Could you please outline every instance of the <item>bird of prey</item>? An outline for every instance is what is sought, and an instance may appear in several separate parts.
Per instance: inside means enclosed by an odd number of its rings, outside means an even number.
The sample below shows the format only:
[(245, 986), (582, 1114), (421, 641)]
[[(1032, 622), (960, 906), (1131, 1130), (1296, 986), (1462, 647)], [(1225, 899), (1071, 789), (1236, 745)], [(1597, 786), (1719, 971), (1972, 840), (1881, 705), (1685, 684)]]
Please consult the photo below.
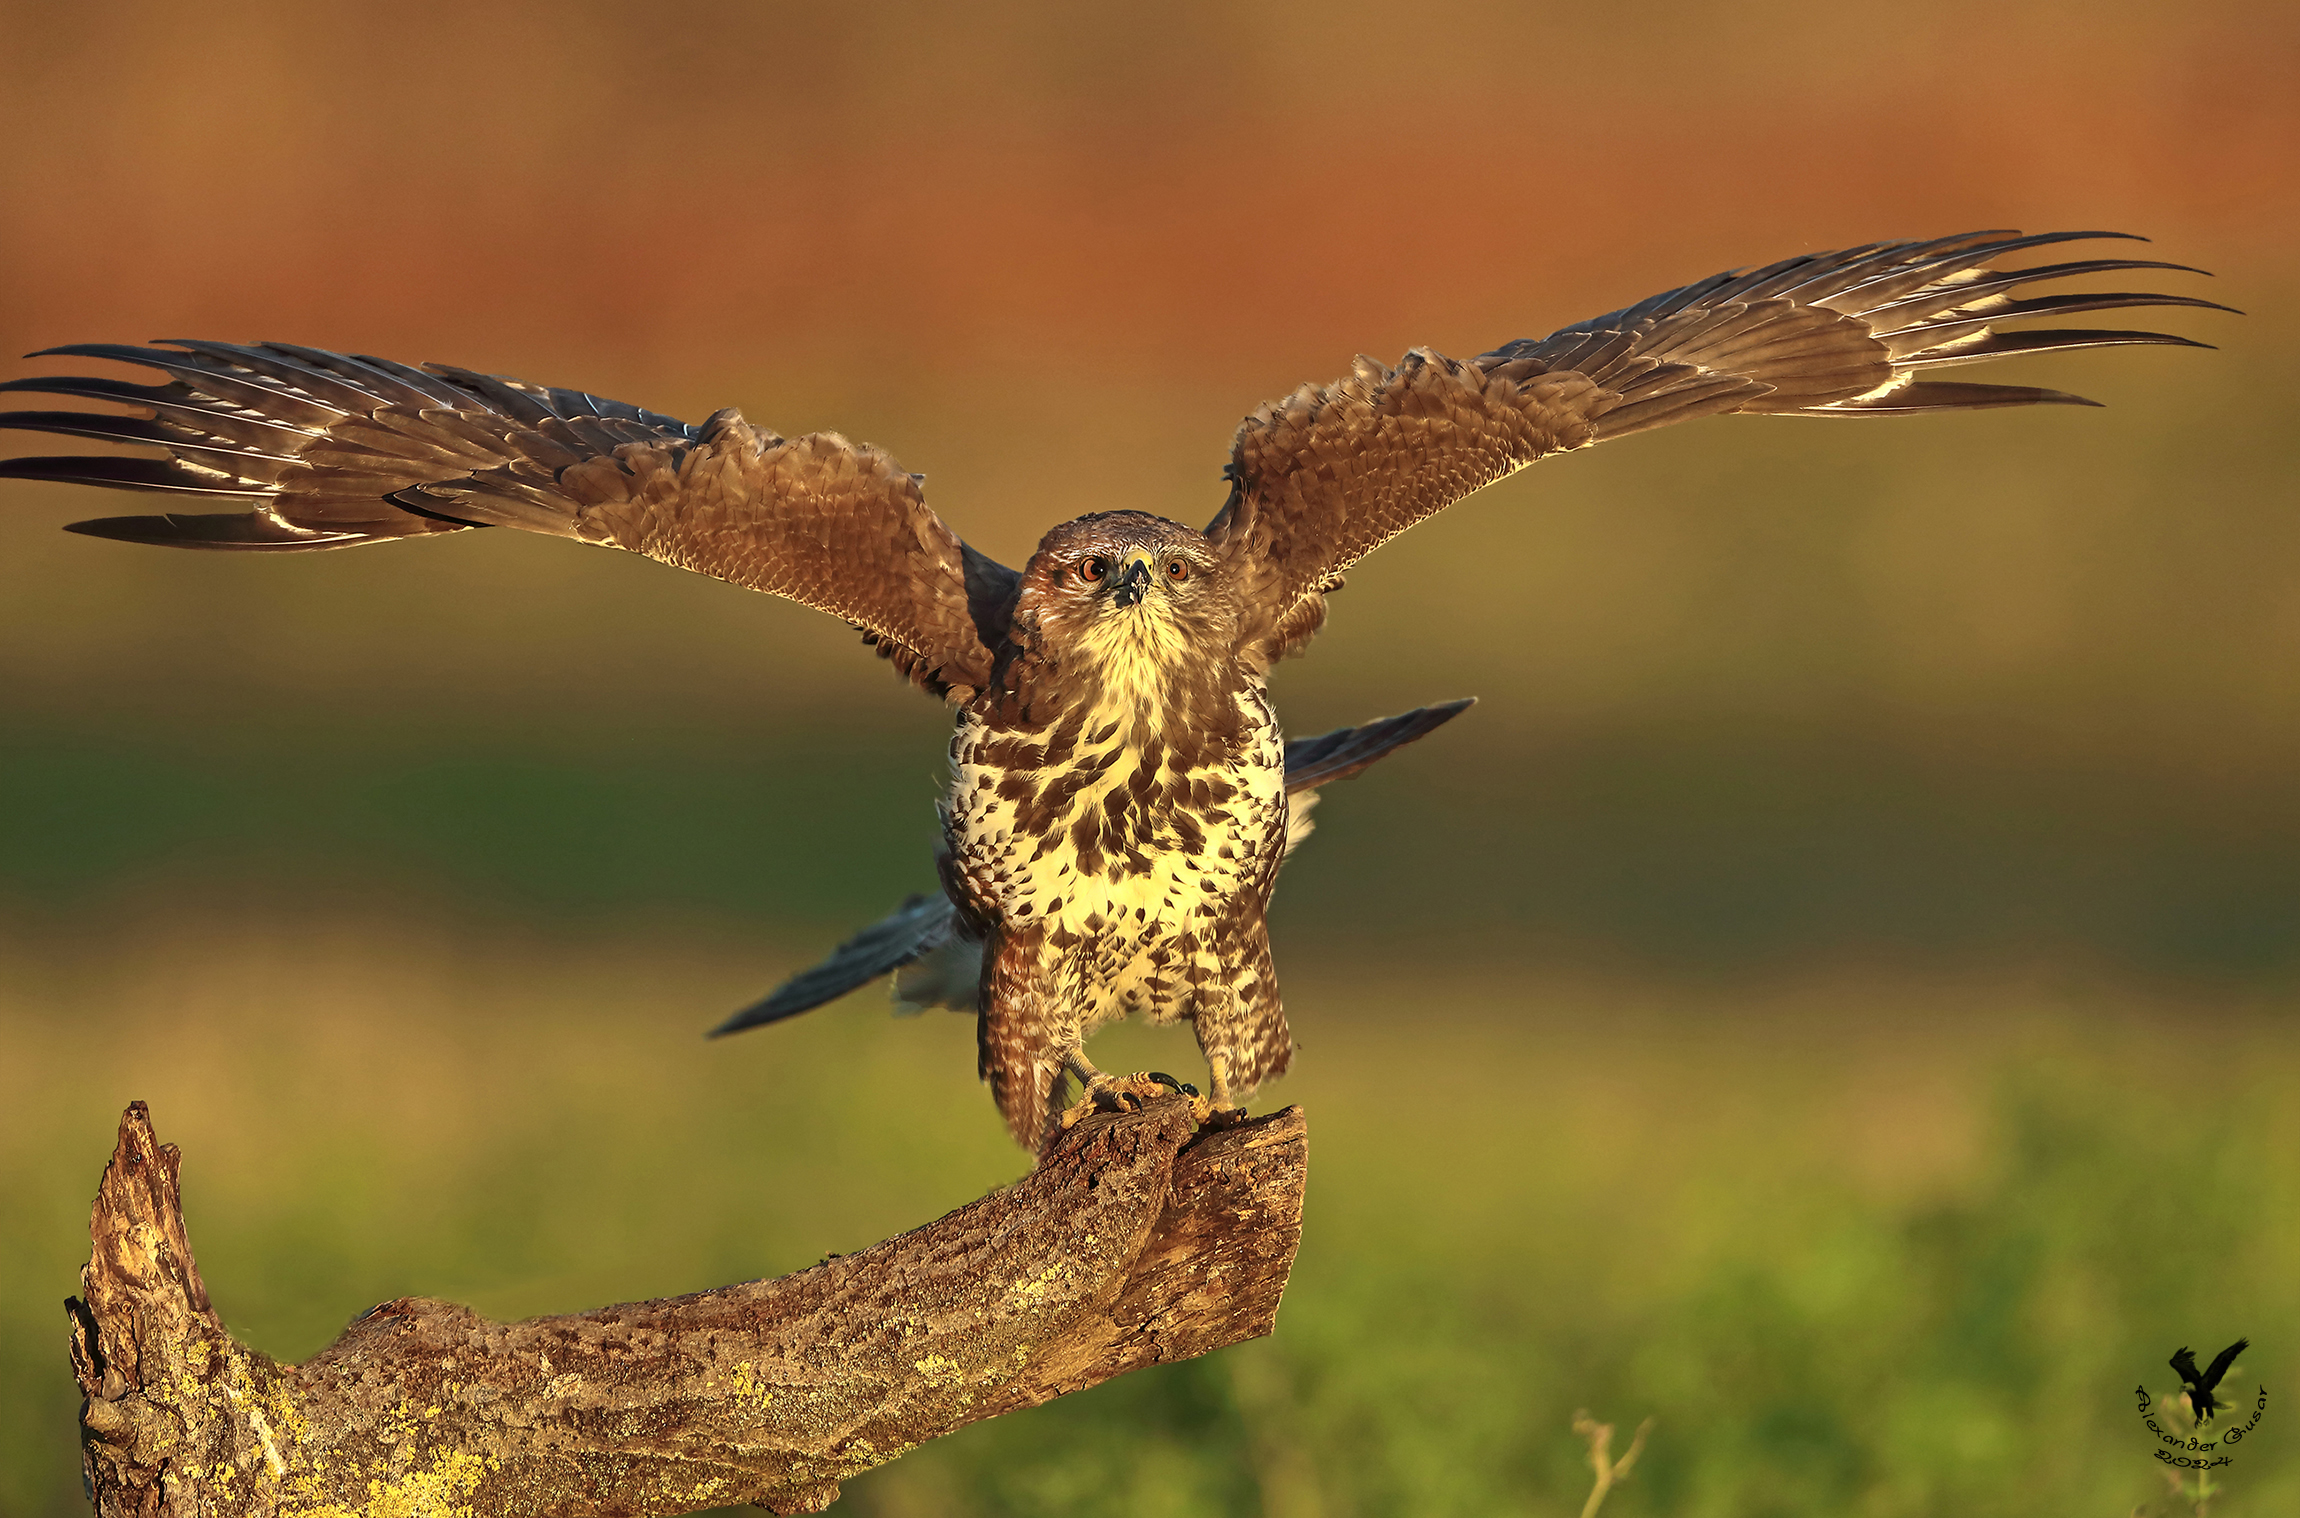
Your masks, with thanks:
[(1945, 370), (2009, 355), (2185, 338), (2119, 330), (2007, 329), (2007, 324), (2079, 311), (2213, 303), (2157, 293), (2016, 292), (2068, 276), (2177, 266), (2119, 257), (2012, 268), (2005, 258), (2106, 233), (1981, 233), (1808, 254), (1716, 276), (1464, 361), (1416, 348), (1394, 368), (1361, 356), (1344, 378), (1262, 405), (1239, 428), (1225, 473), (1229, 494), (1203, 531), (1139, 511), (1098, 511), (1089, 487), (1017, 571), (969, 546), (927, 507), (920, 481), (878, 450), (827, 432), (788, 439), (724, 409), (698, 425), (573, 390), (278, 343), (81, 344), (47, 352), (150, 366), (161, 383), (69, 376), (15, 380), (5, 388), (126, 404), (135, 415), (33, 410), (0, 417), (7, 426), (159, 448), (164, 457), (34, 457), (0, 463), (0, 473), (231, 502), (228, 513), (102, 518), (75, 530), (125, 541), (230, 551), (294, 553), (508, 526), (623, 549), (799, 601), (848, 621), (907, 678), (957, 709), (944, 816), (944, 888), (967, 932), (983, 941), (979, 1067), (1017, 1140), (1036, 1146), (1066, 1070), (1098, 1101), (1119, 1089), (1083, 1050), (1093, 1028), (1129, 1013), (1193, 1023), (1217, 1105), (1233, 1106), (1287, 1067), (1292, 1051), (1264, 922), (1289, 826), (1284, 744), (1265, 682), (1273, 662), (1309, 644), (1347, 570), (1388, 538), (1540, 458), (1720, 413), (1870, 417), (2083, 400), (2059, 391), (1937, 378)]
[(2214, 1358), (2208, 1369), (2199, 1374), (2192, 1351), (2184, 1345), (2170, 1357), (2169, 1363), (2185, 1386), (2195, 1418), (2199, 1424), (2212, 1420), (2219, 1406), (2212, 1394), (2240, 1353), (2248, 1347), (2248, 1339), (2239, 1339)]
[[(849, 937), (821, 963), (795, 975), (764, 998), (726, 1019), (710, 1035), (716, 1037), (783, 1020), (818, 1007), (892, 972), (898, 1013), (916, 1013), (936, 1006), (979, 1014), (984, 941), (970, 933), (950, 895), (911, 895), (893, 914)], [(1466, 698), (1286, 744), (1285, 766), (1288, 824), (1283, 856), (1288, 858), (1313, 829), (1311, 815), (1321, 786), (1354, 776), (1396, 749), (1421, 738), (1472, 706), (1476, 698)]]

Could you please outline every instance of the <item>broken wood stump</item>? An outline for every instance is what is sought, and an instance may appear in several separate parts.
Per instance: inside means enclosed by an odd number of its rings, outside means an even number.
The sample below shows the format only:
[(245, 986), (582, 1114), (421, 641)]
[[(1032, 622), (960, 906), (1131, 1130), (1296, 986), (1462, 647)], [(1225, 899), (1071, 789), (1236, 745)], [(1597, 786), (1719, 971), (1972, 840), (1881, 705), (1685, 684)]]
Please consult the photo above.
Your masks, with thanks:
[(448, 1301), (408, 1297), (369, 1309), (313, 1359), (287, 1366), (232, 1340), (209, 1302), (182, 1222), (178, 1149), (157, 1142), (144, 1104), (129, 1106), (94, 1206), (83, 1297), (70, 1300), (72, 1362), (84, 1393), (83, 1461), (99, 1518), (139, 1515), (666, 1515), (747, 1502), (784, 1514), (822, 1511), (838, 1498), (839, 1482), (973, 1421), (1034, 1405), (1146, 1366), (1180, 1360), (1270, 1332), (1299, 1241), (1307, 1131), (1298, 1107), (1255, 1119), (1202, 1125), (1186, 1096), (1079, 1122), (1027, 1177), (920, 1228), (790, 1276), (576, 1314), (497, 1324)]

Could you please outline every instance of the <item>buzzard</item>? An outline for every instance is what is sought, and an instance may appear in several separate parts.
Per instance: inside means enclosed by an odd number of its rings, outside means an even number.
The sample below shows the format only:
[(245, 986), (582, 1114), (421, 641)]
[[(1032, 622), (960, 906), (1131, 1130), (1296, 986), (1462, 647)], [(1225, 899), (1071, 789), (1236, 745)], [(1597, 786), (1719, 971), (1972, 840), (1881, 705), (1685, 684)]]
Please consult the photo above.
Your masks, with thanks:
[(2249, 1339), (2240, 1339), (2217, 1355), (2206, 1370), (2200, 1374), (2191, 1350), (2183, 1345), (2170, 1358), (2169, 1363), (2183, 1383), (2196, 1421), (2201, 1424), (2212, 1420), (2220, 1406), (2212, 1394), (2240, 1353), (2249, 1347)]
[(15, 380), (4, 388), (125, 404), (134, 414), (34, 410), (0, 415), (0, 425), (158, 448), (162, 456), (31, 457), (0, 463), (0, 474), (227, 501), (230, 512), (101, 518), (73, 530), (126, 541), (228, 551), (293, 553), (507, 526), (628, 550), (807, 604), (849, 622), (910, 681), (957, 709), (944, 816), (943, 887), (965, 932), (983, 943), (979, 1068), (1017, 1140), (1037, 1144), (1066, 1071), (1099, 1100), (1120, 1089), (1083, 1052), (1091, 1030), (1126, 1013), (1193, 1023), (1216, 1104), (1233, 1105), (1286, 1068), (1292, 1051), (1263, 917), (1289, 833), (1285, 748), (1265, 683), (1271, 664), (1311, 641), (1346, 570), (1391, 536), (1542, 457), (1724, 412), (1860, 418), (2084, 400), (2055, 390), (1939, 379), (1940, 372), (2002, 356), (2096, 346), (2187, 342), (2161, 333), (2006, 326), (2072, 312), (2213, 302), (2146, 293), (2016, 293), (2063, 277), (2180, 266), (2116, 257), (2008, 268), (2001, 260), (2039, 247), (2120, 234), (1986, 232), (1804, 255), (1714, 277), (1465, 361), (1417, 348), (1393, 368), (1361, 356), (1346, 376), (1263, 405), (1239, 429), (1227, 468), (1228, 497), (1203, 531), (1137, 511), (1093, 511), (1052, 528), (1018, 571), (965, 544), (926, 504), (919, 480), (878, 450), (826, 432), (788, 439), (724, 409), (697, 425), (576, 390), (277, 343), (80, 344), (47, 352), (150, 366), (159, 384), (66, 375)]
[[(935, 1006), (979, 1014), (984, 943), (961, 923), (953, 898), (939, 894), (910, 896), (893, 914), (849, 937), (822, 963), (794, 976), (764, 998), (723, 1021), (710, 1035), (717, 1037), (788, 1018), (825, 1004), (892, 972), (898, 1012), (916, 1013)], [(1475, 704), (1466, 698), (1286, 744), (1285, 783), (1289, 809), (1284, 854), (1288, 858), (1313, 829), (1311, 814), (1321, 786), (1356, 775), (1397, 748), (1419, 739)]]

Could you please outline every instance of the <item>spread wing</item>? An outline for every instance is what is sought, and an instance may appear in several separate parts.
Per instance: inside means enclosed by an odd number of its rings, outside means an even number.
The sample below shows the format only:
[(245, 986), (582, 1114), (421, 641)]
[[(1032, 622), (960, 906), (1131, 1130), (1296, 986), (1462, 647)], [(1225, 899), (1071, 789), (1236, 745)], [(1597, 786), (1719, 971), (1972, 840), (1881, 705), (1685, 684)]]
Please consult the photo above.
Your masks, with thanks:
[(28, 410), (0, 414), (0, 427), (160, 447), (166, 456), (33, 457), (0, 462), (0, 477), (63, 481), (233, 503), (231, 513), (118, 517), (73, 524), (78, 533), (167, 546), (269, 552), (327, 549), (502, 525), (620, 548), (799, 602), (847, 620), (919, 686), (962, 697), (986, 681), (1014, 594), (1015, 574), (968, 547), (927, 507), (918, 481), (878, 450), (825, 432), (788, 440), (725, 409), (698, 426), (623, 403), (434, 364), (420, 367), (287, 345), (174, 341), (161, 348), (83, 343), (46, 352), (148, 365), (168, 376), (156, 386), (79, 375), (13, 380), (0, 388), (126, 404), (140, 414)]
[[(2216, 1388), (2239, 1354), (2248, 1347), (2249, 1339), (2241, 1339), (2222, 1351), (2211, 1363), (2201, 1383), (2203, 1389), (2209, 1391)], [(2191, 1358), (2190, 1369), (2192, 1380), (2193, 1362)]]
[(2120, 344), (2204, 345), (2157, 333), (2111, 330), (2000, 330), (2005, 323), (2067, 313), (2144, 306), (2219, 306), (2196, 298), (2134, 293), (2065, 292), (2022, 298), (2012, 292), (2038, 281), (2140, 268), (2185, 267), (2132, 259), (2097, 259), (2009, 270), (1990, 266), (2001, 256), (2045, 244), (2126, 234), (2062, 233), (2031, 236), (1990, 232), (1805, 255), (1749, 271), (1730, 271), (1535, 340), (1518, 340), (1466, 362), (1417, 348), (1393, 370), (1361, 355), (1348, 378), (1264, 405), (1242, 424), (1227, 471), (1232, 494), (1208, 529), (1257, 608), (1246, 646), (1266, 661), (1300, 649), (1324, 621), (1324, 597), (1363, 554), (1451, 503), (1547, 455), (1702, 416), (1731, 412), (1835, 416), (1877, 416), (2048, 403), (2093, 404), (2057, 390), (1936, 380), (1937, 371), (2007, 355)]
[(2202, 1381), (2197, 1369), (2191, 1349), (2183, 1345), (2170, 1357), (2169, 1364), (2184, 1383), (2194, 1386), (2201, 1386)]
[[(890, 916), (855, 933), (818, 964), (789, 979), (764, 998), (738, 1012), (710, 1031), (713, 1038), (781, 1020), (826, 1004), (885, 975), (904, 969), (962, 938), (955, 907), (946, 895), (913, 895)], [(1430, 733), (1475, 704), (1475, 698), (1466, 698), (1287, 743), (1286, 786), (1291, 802), (1288, 853), (1309, 834), (1308, 816), (1318, 786), (1352, 777), (1395, 750)], [(932, 1003), (972, 1010), (965, 988), (950, 983), (950, 975), (937, 975), (926, 990)], [(979, 964), (979, 957), (951, 966), (958, 975)], [(898, 976), (897, 995), (907, 994)]]

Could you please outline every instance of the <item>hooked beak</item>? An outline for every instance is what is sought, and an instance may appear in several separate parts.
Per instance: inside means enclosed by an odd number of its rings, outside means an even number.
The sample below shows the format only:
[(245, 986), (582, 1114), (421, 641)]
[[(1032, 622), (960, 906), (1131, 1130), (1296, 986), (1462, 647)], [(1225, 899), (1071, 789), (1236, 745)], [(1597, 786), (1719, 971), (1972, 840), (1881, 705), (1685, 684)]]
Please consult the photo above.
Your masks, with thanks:
[(1137, 554), (1129, 558), (1113, 586), (1115, 603), (1122, 608), (1132, 607), (1141, 601), (1151, 580), (1148, 556)]

